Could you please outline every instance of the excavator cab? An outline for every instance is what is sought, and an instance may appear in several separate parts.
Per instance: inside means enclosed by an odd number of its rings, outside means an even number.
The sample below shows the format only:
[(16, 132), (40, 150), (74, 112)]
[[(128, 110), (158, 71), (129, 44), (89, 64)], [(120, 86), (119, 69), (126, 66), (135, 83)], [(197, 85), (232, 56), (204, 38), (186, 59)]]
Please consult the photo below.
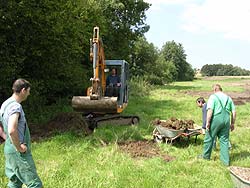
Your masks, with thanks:
[[(124, 60), (106, 60), (106, 71), (107, 69), (109, 73), (108, 73), (109, 75), (111, 71), (114, 67), (117, 71), (117, 75), (120, 79), (120, 85), (118, 88), (118, 90), (117, 95), (112, 96), (113, 97), (117, 97), (117, 113), (119, 113), (123, 111), (127, 105), (128, 101), (128, 85), (129, 71), (129, 67), (128, 63)], [(107, 91), (109, 86), (106, 84), (105, 92), (105, 96), (109, 96), (110, 98), (110, 95), (106, 94), (108, 93)], [(108, 75), (106, 75), (106, 78), (108, 78)]]
[(107, 91), (108, 87), (106, 84), (106, 79), (103, 86), (100, 90), (101, 90), (102, 95), (98, 99), (92, 98), (91, 98), (90, 94), (87, 94), (87, 96), (74, 96), (72, 100), (72, 106), (75, 111), (81, 112), (84, 114), (94, 113), (97, 114), (118, 114), (122, 112), (126, 107), (128, 103), (128, 99), (129, 93), (128, 89), (129, 67), (128, 63), (124, 60), (105, 60), (104, 78), (107, 78), (110, 73), (111, 69), (113, 68), (117, 69), (117, 74), (120, 78), (120, 84), (119, 91), (117, 96), (106, 96)]

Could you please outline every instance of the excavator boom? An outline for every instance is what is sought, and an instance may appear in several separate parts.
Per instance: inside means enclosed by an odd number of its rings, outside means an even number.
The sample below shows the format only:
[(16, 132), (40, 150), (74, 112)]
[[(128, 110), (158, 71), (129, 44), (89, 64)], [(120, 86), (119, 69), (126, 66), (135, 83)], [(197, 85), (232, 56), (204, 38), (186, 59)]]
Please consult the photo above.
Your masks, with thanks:
[(106, 78), (105, 73), (104, 71), (106, 66), (105, 59), (104, 50), (103, 46), (102, 41), (99, 35), (99, 27), (94, 27), (93, 32), (93, 36), (91, 40), (90, 38), (90, 60), (92, 61), (93, 67), (93, 76), (90, 80), (92, 84), (91, 83), (91, 87), (89, 87), (87, 92), (87, 96), (74, 96), (72, 100), (72, 106), (75, 111), (77, 111), (87, 113), (117, 113), (117, 97), (104, 97), (106, 86)]

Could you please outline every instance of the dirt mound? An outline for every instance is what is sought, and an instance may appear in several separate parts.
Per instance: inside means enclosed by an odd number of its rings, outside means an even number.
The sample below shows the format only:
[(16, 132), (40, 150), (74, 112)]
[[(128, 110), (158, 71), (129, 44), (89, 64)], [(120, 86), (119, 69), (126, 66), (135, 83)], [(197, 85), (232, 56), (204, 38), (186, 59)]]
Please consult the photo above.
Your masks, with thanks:
[(45, 124), (39, 125), (33, 124), (29, 125), (32, 140), (38, 140), (50, 137), (57, 133), (62, 133), (66, 132), (71, 131), (82, 134), (87, 135), (91, 134), (92, 132), (88, 127), (88, 126), (81, 114), (73, 112), (68, 113), (64, 112), (66, 113), (61, 113), (47, 123)]
[(175, 159), (175, 158), (165, 154), (161, 153), (160, 149), (157, 146), (153, 141), (148, 141), (144, 140), (146, 141), (134, 141), (118, 143), (119, 146), (121, 150), (125, 152), (130, 154), (131, 156), (135, 158), (140, 157), (150, 158), (155, 157), (160, 157), (164, 159), (164, 161), (171, 161)]

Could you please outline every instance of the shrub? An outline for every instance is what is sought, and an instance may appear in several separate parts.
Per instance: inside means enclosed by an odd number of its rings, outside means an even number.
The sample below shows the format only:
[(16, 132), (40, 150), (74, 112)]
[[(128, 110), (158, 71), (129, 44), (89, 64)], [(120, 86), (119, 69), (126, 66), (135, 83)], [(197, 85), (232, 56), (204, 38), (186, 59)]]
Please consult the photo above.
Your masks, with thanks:
[(141, 97), (148, 96), (149, 92), (151, 91), (152, 87), (144, 78), (137, 76), (136, 77), (132, 77), (129, 82), (129, 91), (131, 96)]

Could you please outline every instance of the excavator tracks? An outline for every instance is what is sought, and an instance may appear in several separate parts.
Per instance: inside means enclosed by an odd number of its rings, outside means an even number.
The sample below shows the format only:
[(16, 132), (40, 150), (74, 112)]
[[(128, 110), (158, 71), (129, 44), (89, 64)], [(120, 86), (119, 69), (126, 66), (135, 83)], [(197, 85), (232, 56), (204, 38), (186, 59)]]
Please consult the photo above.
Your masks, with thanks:
[(90, 114), (86, 116), (85, 117), (86, 121), (88, 124), (90, 129), (93, 130), (99, 126), (104, 125), (105, 123), (105, 125), (109, 124), (121, 126), (119, 125), (134, 125), (138, 124), (140, 120), (138, 116), (132, 115), (126, 115), (128, 116), (120, 115), (111, 115), (99, 116), (99, 117), (94, 114)]

